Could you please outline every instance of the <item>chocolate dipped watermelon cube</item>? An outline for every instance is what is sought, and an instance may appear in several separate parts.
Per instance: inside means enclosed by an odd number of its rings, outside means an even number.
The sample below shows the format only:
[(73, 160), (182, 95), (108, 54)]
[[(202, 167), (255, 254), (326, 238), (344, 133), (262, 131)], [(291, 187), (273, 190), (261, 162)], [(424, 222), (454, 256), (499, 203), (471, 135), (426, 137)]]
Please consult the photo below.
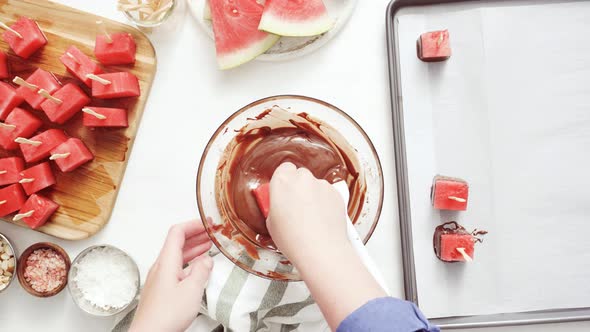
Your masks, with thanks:
[(436, 227), (433, 240), (435, 253), (440, 260), (447, 262), (471, 262), (474, 258), (474, 251), (475, 243), (483, 241), (476, 235), (483, 235), (487, 233), (486, 231), (475, 231), (471, 233), (467, 232), (464, 227), (453, 221), (440, 225)]
[(21, 208), (18, 214), (15, 215), (13, 219), (15, 221), (21, 220), (27, 224), (31, 229), (35, 229), (44, 225), (54, 212), (59, 208), (58, 204), (47, 198), (37, 194), (32, 194)]
[(8, 116), (4, 124), (0, 126), (0, 146), (6, 150), (18, 149), (18, 143), (14, 142), (17, 137), (29, 138), (42, 126), (42, 121), (27, 111), (17, 107)]
[(76, 85), (71, 83), (68, 83), (54, 93), (52, 96), (60, 101), (48, 99), (41, 104), (41, 108), (52, 122), (59, 124), (63, 124), (72, 117), (91, 101), (89, 97)]
[(97, 59), (104, 65), (114, 65), (135, 64), (136, 44), (132, 35), (128, 33), (115, 33), (107, 35), (99, 35), (96, 37), (94, 53)]
[(9, 114), (15, 107), (20, 105), (24, 100), (24, 98), (18, 94), (16, 89), (9, 84), (4, 82), (0, 82), (0, 120), (5, 120)]
[(83, 117), (83, 125), (89, 127), (103, 127), (124, 128), (128, 127), (128, 117), (126, 109), (116, 108), (90, 107), (85, 107), (82, 111), (84, 112)]
[(50, 166), (49, 162), (44, 162), (24, 170), (20, 172), (20, 178), (19, 182), (22, 186), (27, 195), (30, 195), (51, 186), (55, 184), (56, 182), (53, 172)]
[(26, 162), (31, 163), (37, 162), (50, 156), (50, 151), (67, 140), (67, 137), (63, 130), (55, 129), (49, 129), (29, 139), (23, 139), (19, 137), (16, 141), (20, 144), (21, 151)]
[(0, 217), (3, 217), (9, 214), (19, 210), (24, 204), (26, 200), (26, 197), (20, 184), (16, 183), (1, 189), (0, 190)]
[(140, 95), (140, 89), (138, 80), (136, 76), (129, 72), (115, 72), (117, 73), (112, 73), (97, 75), (100, 78), (93, 80), (92, 87), (92, 96), (98, 98), (106, 99), (128, 97), (135, 97)]
[(14, 53), (23, 58), (26, 59), (47, 43), (47, 39), (35, 21), (26, 17), (20, 17), (14, 24), (10, 26), (11, 30), (6, 30), (3, 34), (3, 38), (9, 45), (14, 52)]
[(16, 157), (8, 157), (0, 159), (0, 186), (17, 183), (20, 179), (20, 173), (24, 168), (24, 162), (22, 158)]
[[(40, 109), (40, 105), (44, 102), (46, 98), (37, 92), (42, 89), (48, 92), (46, 93), (52, 94), (59, 89), (61, 85), (55, 76), (51, 73), (39, 68), (26, 80), (26, 84), (22, 83), (20, 87), (17, 89), (17, 93), (30, 105), (35, 109)], [(15, 78), (15, 83), (19, 84), (19, 78)]]
[(441, 31), (433, 31), (422, 34), (418, 40), (417, 45), (418, 56), (420, 60), (427, 62), (437, 62), (449, 59), (451, 55), (451, 50), (448, 30), (443, 30)]
[(431, 190), (432, 203), (435, 209), (448, 210), (466, 210), (467, 208), (469, 188), (468, 183), (461, 179), (437, 175), (435, 176)]
[(0, 79), (6, 79), (10, 77), (9, 72), (8, 58), (6, 54), (4, 52), (0, 51)]
[(269, 213), (270, 207), (270, 183), (266, 183), (260, 185), (256, 188), (252, 190), (252, 192), (256, 199), (259, 208), (264, 217), (267, 218)]
[(92, 80), (87, 77), (87, 75), (92, 74), (96, 75), (103, 72), (99, 65), (92, 60), (85, 54), (76, 47), (77, 46), (71, 45), (66, 51), (63, 55), (59, 58), (66, 68), (72, 75), (76, 77), (89, 87), (93, 86), (92, 85)]
[(90, 150), (86, 146), (83, 141), (77, 138), (69, 138), (69, 139), (51, 151), (51, 155), (50, 160), (54, 161), (62, 172), (70, 172), (90, 161), (93, 160), (94, 156)]

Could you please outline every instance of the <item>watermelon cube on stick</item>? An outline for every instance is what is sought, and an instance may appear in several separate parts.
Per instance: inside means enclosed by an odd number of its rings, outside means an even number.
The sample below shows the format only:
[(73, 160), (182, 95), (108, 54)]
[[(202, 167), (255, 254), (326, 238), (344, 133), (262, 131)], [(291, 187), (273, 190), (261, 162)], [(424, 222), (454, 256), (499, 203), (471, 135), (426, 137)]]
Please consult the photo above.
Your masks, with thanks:
[(433, 238), (434, 250), (437, 257), (441, 260), (447, 262), (469, 262), (473, 261), (474, 255), (474, 246), (476, 242), (481, 242), (481, 239), (476, 236), (487, 234), (487, 231), (477, 230), (470, 233), (462, 226), (453, 221), (442, 224), (436, 227)]
[(39, 89), (45, 90), (48, 94), (52, 94), (60, 88), (61, 84), (53, 74), (44, 70), (39, 68), (26, 80), (24, 80), (18, 76), (13, 79), (13, 83), (20, 85), (16, 92), (30, 105), (35, 109), (40, 110), (40, 106), (46, 99), (43, 95), (39, 94)]
[(420, 36), (417, 43), (417, 50), (419, 59), (426, 62), (437, 62), (446, 60), (450, 58), (451, 52), (449, 34), (448, 30), (444, 30), (440, 31), (434, 31), (425, 33)]
[(307, 0), (303, 1), (283, 0), (266, 0), (261, 20), (258, 29), (278, 35), (298, 37), (307, 36), (314, 36), (322, 34), (330, 30), (335, 25), (335, 20), (329, 16), (323, 0)]
[(260, 210), (264, 217), (267, 218), (269, 213), (270, 207), (270, 183), (266, 183), (260, 185), (256, 188), (251, 191), (255, 197), (258, 204)]
[(69, 138), (69, 139), (51, 151), (51, 155), (50, 160), (53, 160), (62, 172), (70, 172), (90, 161), (93, 160), (94, 156), (90, 150), (86, 146), (83, 141), (77, 138)]
[(126, 109), (116, 108), (90, 107), (86, 107), (81, 110), (84, 112), (83, 117), (83, 125), (87, 127), (103, 127), (124, 128), (128, 127), (128, 117)]
[(229, 69), (243, 64), (252, 60), (269, 49), (279, 40), (280, 36), (268, 33), (258, 29), (264, 7), (256, 0), (209, 0), (213, 30), (214, 32), (217, 57), (217, 61), (220, 69)]
[(16, 89), (9, 84), (4, 82), (0, 82), (0, 120), (5, 120), (10, 113), (15, 107), (20, 105), (24, 100), (24, 98), (18, 94)]
[(37, 162), (50, 156), (50, 151), (67, 140), (67, 136), (63, 130), (55, 129), (50, 129), (28, 139), (20, 137), (14, 140), (21, 145), (20, 146), (21, 151), (26, 162), (31, 163)]
[(42, 121), (27, 111), (17, 107), (10, 113), (3, 124), (0, 124), (0, 146), (6, 150), (13, 150), (18, 148), (18, 144), (14, 140), (19, 137), (28, 138), (34, 134), (42, 125)]
[(92, 85), (92, 80), (87, 77), (87, 75), (92, 74), (98, 75), (103, 72), (99, 65), (93, 61), (85, 54), (76, 47), (77, 46), (71, 45), (66, 51), (59, 59), (64, 65), (69, 72), (80, 80), (89, 87), (93, 86)]
[(52, 122), (59, 124), (63, 124), (72, 117), (92, 100), (76, 85), (71, 83), (68, 83), (58, 90), (49, 98), (41, 104), (41, 108)]
[(469, 189), (468, 183), (462, 179), (437, 175), (435, 176), (431, 190), (432, 203), (435, 209), (448, 210), (466, 210), (467, 208)]
[(47, 198), (37, 194), (32, 194), (21, 208), (18, 214), (13, 217), (13, 221), (23, 220), (31, 229), (35, 229), (44, 225), (54, 212), (59, 208), (58, 204)]
[(20, 179), (20, 173), (24, 168), (24, 162), (22, 158), (16, 157), (8, 157), (0, 159), (0, 186), (17, 183)]
[(4, 52), (0, 51), (0, 79), (5, 79), (10, 77), (9, 70), (8, 62), (8, 58), (6, 54)]
[(56, 182), (53, 172), (48, 162), (44, 162), (24, 170), (20, 172), (20, 178), (19, 183), (21, 184), (27, 195), (30, 195), (51, 186), (55, 184)]
[(129, 72), (115, 72), (117, 73), (112, 73), (96, 75), (88, 75), (89, 78), (93, 80), (92, 87), (92, 96), (98, 98), (107, 99), (127, 97), (136, 97), (140, 95), (140, 91), (139, 82), (136, 76)]
[(47, 43), (47, 39), (35, 21), (26, 17), (20, 17), (12, 26), (8, 27), (4, 23), (0, 24), (6, 30), (3, 34), (3, 38), (9, 45), (14, 52), (19, 56), (26, 59)]
[(19, 210), (24, 204), (26, 200), (25, 194), (20, 184), (16, 183), (1, 189), (0, 190), (0, 217), (3, 217), (9, 214)]
[(105, 33), (96, 37), (94, 53), (97, 59), (104, 65), (116, 65), (135, 64), (136, 46), (135, 40), (132, 35), (128, 33), (109, 33), (105, 31)]

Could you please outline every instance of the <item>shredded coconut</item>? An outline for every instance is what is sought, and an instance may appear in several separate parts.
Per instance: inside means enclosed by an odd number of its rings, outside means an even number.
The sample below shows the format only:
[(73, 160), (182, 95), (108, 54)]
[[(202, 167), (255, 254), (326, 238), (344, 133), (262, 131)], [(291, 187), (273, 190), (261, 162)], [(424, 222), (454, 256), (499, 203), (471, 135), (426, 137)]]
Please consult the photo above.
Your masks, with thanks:
[(90, 251), (75, 264), (76, 272), (73, 280), (82, 294), (83, 299), (96, 306), (104, 310), (117, 309), (124, 307), (134, 300), (138, 286), (138, 280), (137, 271), (135, 265), (127, 255), (119, 250), (107, 247), (99, 247)]

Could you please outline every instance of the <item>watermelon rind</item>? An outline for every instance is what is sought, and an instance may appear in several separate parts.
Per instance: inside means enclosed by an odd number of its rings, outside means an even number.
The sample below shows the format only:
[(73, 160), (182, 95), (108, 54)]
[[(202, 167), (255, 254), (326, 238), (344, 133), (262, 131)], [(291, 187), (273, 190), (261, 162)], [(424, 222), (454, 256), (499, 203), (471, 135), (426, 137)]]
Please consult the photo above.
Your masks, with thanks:
[(270, 13), (265, 13), (262, 17), (261, 21), (259, 25), (259, 29), (270, 33), (283, 36), (298, 37), (314, 36), (322, 34), (330, 30), (336, 22), (326, 14), (317, 17), (310, 20), (300, 21), (290, 21)]
[(208, 0), (205, 0), (204, 2), (203, 15), (203, 19), (206, 20), (210, 21), (212, 20), (211, 13), (211, 9)]
[(220, 69), (225, 70), (237, 67), (254, 59), (258, 56), (264, 53), (274, 45), (280, 38), (280, 36), (272, 34), (270, 34), (263, 39), (262, 39), (251, 45), (247, 48), (238, 50), (234, 52), (221, 55), (218, 54), (217, 59), (218, 65)]

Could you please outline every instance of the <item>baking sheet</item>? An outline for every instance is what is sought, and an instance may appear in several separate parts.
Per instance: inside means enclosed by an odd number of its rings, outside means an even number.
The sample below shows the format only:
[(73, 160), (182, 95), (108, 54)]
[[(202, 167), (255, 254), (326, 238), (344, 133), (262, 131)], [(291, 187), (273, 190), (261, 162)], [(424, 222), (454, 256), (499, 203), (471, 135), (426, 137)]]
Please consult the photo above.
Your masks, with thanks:
[[(398, 37), (401, 85), (415, 265), (419, 305), (429, 318), (568, 308), (590, 307), (590, 245), (586, 239), (590, 226), (590, 48), (587, 35), (590, 30), (590, 3), (582, 1), (543, 3), (513, 1), (478, 4), (454, 4), (404, 8), (398, 12)], [(437, 260), (432, 249), (432, 233), (436, 224), (456, 219), (469, 229), (478, 227), (490, 231), (483, 244), (477, 245), (475, 262), (468, 264), (446, 264)], [(429, 193), (432, 177), (438, 173), (465, 178), (470, 182), (469, 211), (462, 213), (438, 212), (431, 208)], [(415, 42), (420, 33), (444, 28), (450, 30), (453, 55), (448, 62), (427, 64), (416, 59)]]

